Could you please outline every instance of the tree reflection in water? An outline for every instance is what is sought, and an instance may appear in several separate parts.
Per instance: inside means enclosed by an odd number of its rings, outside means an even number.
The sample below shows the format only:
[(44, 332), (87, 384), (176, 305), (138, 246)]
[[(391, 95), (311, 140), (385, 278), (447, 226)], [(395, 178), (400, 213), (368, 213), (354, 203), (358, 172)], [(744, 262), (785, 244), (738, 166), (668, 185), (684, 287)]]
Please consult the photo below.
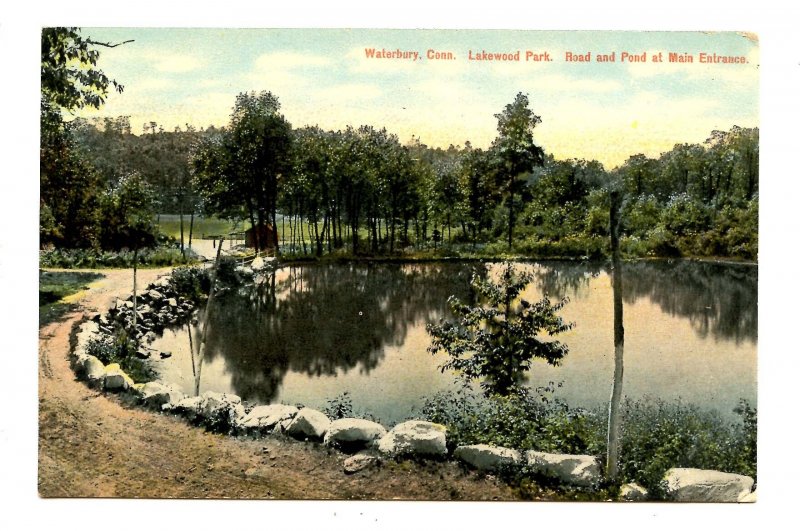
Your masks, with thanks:
[[(270, 404), (276, 397), (288, 372), (317, 376), (331, 376), (356, 370), (367, 375), (382, 363), (387, 347), (402, 346), (410, 329), (449, 315), (447, 299), (452, 294), (463, 300), (470, 299), (469, 280), (474, 270), (486, 275), (486, 268), (476, 263), (427, 263), (423, 264), (334, 264), (285, 267), (245, 293), (229, 293), (216, 299), (210, 320), (204, 360), (197, 360), (197, 384), (202, 365), (222, 356), (231, 379), (231, 389), (245, 399)], [(624, 303), (628, 305), (645, 296), (667, 314), (688, 320), (700, 337), (756, 343), (757, 337), (757, 268), (684, 261), (625, 263)], [(578, 314), (576, 331), (580, 331), (580, 301), (600, 278), (609, 274), (608, 266), (602, 263), (549, 262), (531, 265), (538, 290), (552, 299), (569, 296)]]

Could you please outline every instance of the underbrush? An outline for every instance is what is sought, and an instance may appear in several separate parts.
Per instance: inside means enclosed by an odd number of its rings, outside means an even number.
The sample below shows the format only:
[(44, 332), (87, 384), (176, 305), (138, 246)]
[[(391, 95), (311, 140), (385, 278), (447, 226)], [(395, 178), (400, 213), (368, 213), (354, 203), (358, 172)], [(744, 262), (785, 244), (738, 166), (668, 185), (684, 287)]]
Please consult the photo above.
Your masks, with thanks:
[[(526, 497), (536, 497), (542, 488), (552, 488), (573, 499), (593, 499), (613, 494), (621, 483), (635, 482), (646, 488), (656, 500), (664, 496), (663, 478), (668, 468), (683, 467), (715, 470), (746, 475), (756, 479), (757, 410), (743, 399), (735, 410), (740, 419), (732, 422), (721, 419), (717, 412), (701, 410), (696, 406), (650, 398), (634, 401), (628, 400), (623, 405), (620, 476), (618, 485), (602, 484), (600, 490), (590, 496), (581, 489), (566, 489), (537, 476), (524, 465), (508, 467), (500, 471), (500, 475)], [(571, 407), (553, 396), (557, 386), (551, 384), (545, 387), (505, 397), (497, 396), (484, 397), (468, 388), (437, 393), (425, 401), (421, 414), (427, 420), (443, 424), (448, 428), (447, 445), (450, 452), (457, 446), (482, 443), (516, 449), (521, 451), (532, 450), (555, 453), (595, 455), (603, 464), (606, 450), (607, 411), (603, 410), (590, 411)]]
[[(71, 269), (90, 268), (133, 268), (134, 252), (129, 250), (115, 251), (107, 251), (88, 249), (54, 249), (41, 252), (39, 259), (40, 267)], [(186, 251), (185, 259), (179, 249), (168, 246), (138, 250), (138, 267), (159, 267), (192, 263), (196, 261), (196, 256), (190, 250)]]
[(98, 338), (89, 340), (86, 347), (86, 353), (96, 357), (105, 365), (113, 363), (119, 364), (122, 370), (138, 383), (143, 383), (154, 379), (156, 375), (146, 362), (136, 357), (137, 346), (125, 330), (117, 328), (112, 335), (102, 335)]

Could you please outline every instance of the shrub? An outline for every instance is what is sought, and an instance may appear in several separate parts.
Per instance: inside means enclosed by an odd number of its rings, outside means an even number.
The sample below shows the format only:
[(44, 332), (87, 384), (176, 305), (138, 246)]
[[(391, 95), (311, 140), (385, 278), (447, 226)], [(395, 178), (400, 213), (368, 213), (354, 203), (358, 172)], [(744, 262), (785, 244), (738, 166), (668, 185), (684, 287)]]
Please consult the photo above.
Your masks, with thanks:
[(87, 354), (94, 356), (104, 364), (118, 363), (124, 372), (130, 376), (135, 382), (140, 383), (152, 380), (155, 376), (153, 370), (142, 360), (136, 357), (136, 345), (124, 329), (118, 328), (110, 335), (102, 335), (98, 338), (90, 340), (87, 344), (86, 350)]

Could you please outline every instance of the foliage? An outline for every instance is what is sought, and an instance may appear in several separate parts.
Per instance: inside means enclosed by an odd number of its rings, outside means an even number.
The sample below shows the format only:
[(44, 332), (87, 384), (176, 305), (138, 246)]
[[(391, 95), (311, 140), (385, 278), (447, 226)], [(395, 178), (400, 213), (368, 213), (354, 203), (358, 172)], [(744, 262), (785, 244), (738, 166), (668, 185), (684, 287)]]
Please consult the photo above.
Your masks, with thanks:
[(473, 275), (471, 287), (480, 305), (470, 306), (451, 296), (449, 302), (458, 322), (444, 321), (437, 325), (429, 324), (426, 331), (433, 337), (429, 352), (434, 353), (444, 350), (450, 357), (442, 366), (442, 370), (455, 369), (467, 381), (482, 379), (481, 386), (487, 394), (509, 395), (518, 389), (534, 358), (540, 358), (556, 366), (568, 352), (567, 346), (557, 341), (544, 341), (539, 338), (542, 333), (553, 336), (570, 329), (573, 325), (565, 323), (557, 314), (566, 303), (566, 298), (554, 304), (545, 298), (533, 304), (519, 297), (533, 278), (528, 272), (517, 273), (512, 263), (508, 262), (501, 267), (498, 283), (477, 274)]
[(621, 473), (626, 480), (635, 481), (645, 487), (655, 496), (664, 496), (662, 480), (666, 471), (673, 467), (686, 467), (717, 470), (747, 475), (756, 478), (756, 468), (757, 412), (746, 401), (742, 401), (735, 411), (742, 419), (741, 423), (727, 424), (714, 412), (701, 410), (695, 406), (679, 403), (669, 403), (655, 398), (639, 401), (627, 401), (623, 406)]
[(341, 394), (327, 401), (326, 405), (322, 410), (325, 415), (332, 420), (335, 420), (349, 417), (353, 417), (353, 402), (349, 392), (346, 391)]
[(173, 270), (169, 278), (170, 288), (174, 290), (178, 295), (186, 298), (196, 303), (206, 297), (210, 290), (210, 275), (207, 269), (200, 267), (180, 267)]
[(561, 386), (551, 382), (546, 386), (531, 390), (524, 388), (509, 396), (476, 394), (467, 386), (463, 386), (457, 391), (442, 391), (426, 399), (422, 411), (423, 417), (427, 420), (445, 425), (448, 429), (447, 445), (451, 450), (460, 445), (477, 444), (489, 444), (522, 450), (533, 450), (557, 453), (600, 454), (604, 443), (604, 431), (602, 419), (582, 409), (572, 409), (564, 402), (553, 397), (556, 388)]
[(110, 335), (102, 335), (98, 338), (92, 339), (87, 343), (86, 350), (87, 354), (97, 357), (105, 365), (115, 363), (119, 364), (123, 371), (127, 374), (137, 383), (142, 383), (154, 379), (156, 375), (146, 362), (136, 357), (137, 345), (123, 328), (119, 327)]
[[(90, 268), (130, 268), (133, 264), (134, 253), (128, 250), (114, 251), (106, 251), (90, 249), (56, 249), (40, 251), (39, 262), (40, 267), (71, 269)], [(138, 254), (138, 263), (140, 267), (157, 267), (184, 264), (192, 258), (184, 258), (178, 248), (162, 247), (141, 250)]]

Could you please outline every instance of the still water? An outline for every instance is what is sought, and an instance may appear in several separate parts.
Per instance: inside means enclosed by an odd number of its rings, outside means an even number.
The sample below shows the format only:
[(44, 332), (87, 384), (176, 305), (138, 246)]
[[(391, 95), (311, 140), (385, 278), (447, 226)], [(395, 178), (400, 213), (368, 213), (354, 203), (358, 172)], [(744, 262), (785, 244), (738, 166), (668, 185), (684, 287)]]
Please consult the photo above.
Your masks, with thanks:
[[(203, 359), (192, 359), (190, 344), (198, 345), (198, 329), (188, 326), (167, 331), (153, 346), (174, 356), (154, 363), (163, 380), (178, 384), (188, 395), (209, 390), (234, 393), (251, 402), (301, 404), (318, 408), (341, 393), (349, 392), (357, 412), (370, 413), (389, 425), (414, 415), (424, 403), (424, 397), (455, 386), (455, 374), (438, 370), (446, 354), (430, 355), (425, 324), (450, 316), (447, 298), (451, 295), (470, 300), (469, 281), (474, 271), (486, 274), (484, 266), (476, 263), (434, 263), (426, 264), (346, 264), (284, 267), (246, 295), (230, 294), (217, 298), (211, 314)], [(756, 405), (757, 333), (757, 267), (676, 261), (631, 263), (624, 266), (625, 396), (636, 399), (647, 395), (694, 404), (728, 418), (741, 397)], [(613, 313), (610, 277), (607, 265), (548, 262), (517, 265), (532, 272), (536, 278), (523, 295), (529, 300), (569, 298), (561, 316), (576, 326), (558, 337), (571, 350), (559, 367), (535, 360), (528, 385), (535, 386), (564, 382), (555, 394), (571, 405), (592, 408), (607, 403), (613, 372)], [(490, 274), (500, 266), (489, 265)]]

